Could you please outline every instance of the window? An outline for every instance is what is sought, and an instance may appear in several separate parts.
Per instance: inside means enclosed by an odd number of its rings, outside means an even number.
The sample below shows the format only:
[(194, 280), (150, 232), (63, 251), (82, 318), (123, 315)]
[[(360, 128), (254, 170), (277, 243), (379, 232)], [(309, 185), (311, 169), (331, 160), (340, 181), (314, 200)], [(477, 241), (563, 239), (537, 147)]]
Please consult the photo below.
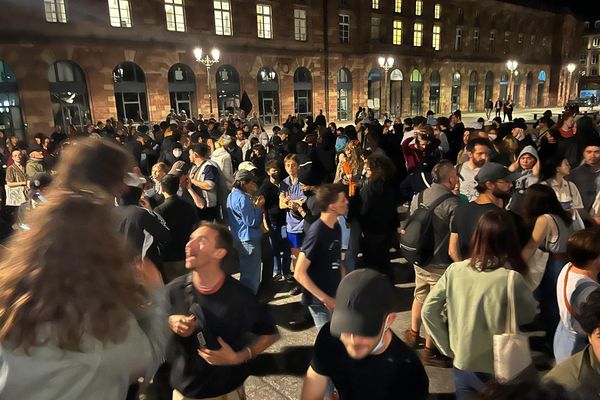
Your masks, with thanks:
[(533, 46), (535, 45), (536, 37), (533, 33), (530, 38), (530, 45)]
[(401, 13), (402, 11), (402, 0), (395, 0), (395, 12), (397, 13)]
[(600, 38), (594, 38), (592, 41), (592, 46), (597, 47), (599, 47), (600, 45)]
[(474, 29), (473, 34), (473, 51), (475, 52), (479, 52), (480, 42), (480, 33), (479, 29)]
[(459, 25), (463, 25), (464, 23), (464, 12), (462, 8), (458, 8), (457, 11), (457, 24)]
[(402, 21), (397, 20), (393, 20), (393, 44), (396, 45), (401, 45), (402, 43)]
[(67, 19), (66, 11), (65, 0), (44, 0), (45, 14), (47, 22), (51, 22), (66, 23)]
[(372, 0), (372, 9), (379, 9), (379, 0)]
[(580, 64), (582, 65), (586, 65), (587, 63), (587, 53), (586, 55), (585, 53), (580, 55)]
[(506, 54), (510, 52), (510, 32), (505, 32), (504, 37), (504, 53)]
[(520, 46), (523, 42), (524, 37), (523, 33), (519, 33), (518, 36), (518, 43)]
[(440, 37), (441, 39), (441, 28), (438, 24), (433, 26), (432, 47), (438, 52), (441, 48)]
[(590, 71), (590, 76), (596, 76), (598, 75), (598, 71), (597, 68), (592, 68)]
[(229, 0), (216, 0), (212, 3), (214, 4), (214, 9), (215, 31), (216, 35), (232, 36), (231, 6)]
[(585, 29), (588, 30), (590, 29), (590, 23), (589, 21), (585, 21), (584, 26)]
[(592, 54), (591, 57), (591, 62), (589, 62), (593, 65), (598, 64), (598, 60), (599, 56), (597, 52), (596, 54)]
[(422, 23), (414, 23), (413, 42), (413, 46), (418, 47), (422, 46), (423, 25)]
[(480, 26), (480, 11), (478, 10), (476, 10), (474, 16), (474, 25), (476, 26)]
[(131, 16), (129, 4), (129, 0), (108, 0), (111, 26), (116, 27), (131, 27)]
[(489, 41), (489, 51), (490, 53), (494, 53), (495, 51), (495, 32), (490, 32)]
[(416, 0), (415, 3), (415, 15), (420, 16), (422, 15), (423, 1), (421, 0)]
[(434, 9), (434, 19), (440, 19), (441, 17), (441, 4), (435, 4)]
[(272, 39), (272, 28), (271, 9), (270, 5), (261, 4), (257, 4), (256, 8), (257, 12), (257, 21), (258, 37), (265, 39)]
[(375, 40), (379, 39), (380, 35), (380, 18), (378, 17), (371, 17), (371, 40)]
[(340, 43), (349, 43), (350, 19), (350, 15), (341, 14), (340, 13), (339, 18)]
[(600, 20), (596, 20), (594, 24), (594, 29), (596, 29), (596, 30), (600, 29)]
[(167, 26), (167, 30), (172, 31), (185, 32), (185, 24), (184, 9), (183, 0), (165, 0), (165, 7)]
[(306, 14), (306, 10), (298, 9), (294, 9), (294, 22), (295, 36), (295, 40), (300, 41), (307, 41), (307, 33)]
[(458, 51), (462, 51), (463, 46), (462, 41), (462, 35), (463, 33), (462, 28), (456, 28), (455, 45), (455, 50)]

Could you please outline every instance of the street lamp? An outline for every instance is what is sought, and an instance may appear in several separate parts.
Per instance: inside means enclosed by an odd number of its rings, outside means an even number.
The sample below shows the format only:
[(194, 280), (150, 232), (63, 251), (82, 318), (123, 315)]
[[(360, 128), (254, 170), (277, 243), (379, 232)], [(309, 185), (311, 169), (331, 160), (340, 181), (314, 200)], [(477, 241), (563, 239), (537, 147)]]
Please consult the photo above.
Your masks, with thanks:
[(572, 78), (572, 75), (576, 68), (576, 65), (573, 63), (569, 63), (567, 66), (567, 71), (569, 72), (569, 76), (567, 86), (567, 97), (566, 95), (567, 103), (570, 99), (571, 85)]
[(210, 114), (213, 114), (212, 100), (211, 85), (210, 74), (210, 70), (211, 66), (219, 62), (220, 52), (217, 48), (213, 48), (210, 54), (206, 54), (203, 59), (203, 53), (202, 48), (196, 48), (193, 50), (196, 61), (204, 64), (207, 70), (207, 83), (209, 98), (209, 106)]
[(387, 80), (388, 72), (394, 65), (394, 58), (390, 56), (388, 57), (379, 57), (378, 60), (380, 67), (384, 69), (384, 101), (382, 106), (381, 104), (381, 109), (385, 111), (388, 106), (388, 96), (387, 92), (388, 88)]
[(512, 97), (512, 93), (513, 77), (514, 73), (518, 66), (518, 62), (515, 60), (508, 60), (506, 64), (506, 66), (510, 71), (509, 85), (508, 92), (508, 96), (506, 97), (510, 98)]

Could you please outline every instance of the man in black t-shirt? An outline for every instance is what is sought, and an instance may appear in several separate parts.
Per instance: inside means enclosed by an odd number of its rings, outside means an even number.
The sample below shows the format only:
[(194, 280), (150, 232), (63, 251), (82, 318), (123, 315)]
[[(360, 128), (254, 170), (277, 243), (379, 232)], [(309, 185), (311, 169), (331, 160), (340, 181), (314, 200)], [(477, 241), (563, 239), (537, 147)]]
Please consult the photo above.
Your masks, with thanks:
[(348, 210), (348, 200), (345, 194), (345, 188), (338, 184), (325, 184), (318, 188), (316, 195), (316, 202), (321, 211), (320, 219), (312, 223), (303, 241), (300, 254), (295, 266), (294, 277), (304, 289), (301, 303), (307, 305), (318, 330), (330, 319), (330, 313), (335, 307), (335, 293), (340, 280), (344, 274), (341, 264), (341, 229), (337, 221), (339, 216), (346, 215)]
[(248, 375), (247, 361), (261, 353), (279, 338), (276, 326), (266, 309), (248, 289), (222, 271), (221, 263), (234, 244), (227, 228), (221, 225), (204, 222), (191, 236), (186, 246), (186, 268), (193, 270), (190, 274), (177, 278), (168, 285), (167, 290), (170, 307), (169, 325), (174, 334), (167, 350), (167, 362), (170, 367), (170, 384), (173, 389), (173, 399), (200, 399), (228, 395), (227, 399), (238, 400), (245, 399), (243, 385)]
[(488, 211), (500, 208), (504, 208), (511, 195), (512, 185), (512, 181), (520, 176), (518, 173), (512, 173), (504, 166), (498, 163), (488, 162), (482, 166), (476, 175), (475, 180), (477, 184), (475, 188), (479, 194), (475, 200), (467, 204), (462, 204), (456, 209), (454, 218), (450, 228), (451, 231), (449, 240), (448, 253), (454, 262), (460, 261), (469, 258), (470, 254), (470, 245), (473, 234), (480, 218), (484, 214)]
[(370, 269), (352, 271), (341, 281), (337, 293), (337, 304), (330, 324), (326, 324), (320, 331), (315, 343), (313, 357), (302, 390), (301, 400), (322, 400), (330, 381), (334, 384), (342, 400), (363, 399), (387, 400), (404, 398), (414, 400), (425, 400), (428, 394), (428, 377), (416, 353), (406, 346), (390, 329), (396, 317), (396, 312), (401, 310), (400, 295), (386, 276)]

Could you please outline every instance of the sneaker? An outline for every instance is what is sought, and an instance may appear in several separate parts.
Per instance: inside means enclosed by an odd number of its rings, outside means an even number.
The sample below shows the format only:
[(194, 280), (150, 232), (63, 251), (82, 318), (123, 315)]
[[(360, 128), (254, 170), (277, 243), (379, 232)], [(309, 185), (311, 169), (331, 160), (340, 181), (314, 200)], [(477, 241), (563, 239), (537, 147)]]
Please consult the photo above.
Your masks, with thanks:
[(274, 280), (272, 281), (282, 281), (283, 279), (283, 275), (280, 273), (278, 273), (274, 275), (272, 279)]
[(414, 349), (423, 348), (425, 345), (425, 339), (411, 329), (407, 329), (406, 331), (405, 329), (403, 341), (410, 347)]
[(294, 275), (286, 275), (282, 278), (288, 283), (294, 283), (296, 282), (293, 276)]
[(293, 296), (299, 295), (302, 291), (299, 285), (295, 285), (290, 291), (289, 294)]
[(424, 365), (433, 367), (444, 368), (452, 368), (452, 359), (441, 354), (437, 349), (432, 350), (432, 349), (425, 348), (421, 355), (421, 360)]

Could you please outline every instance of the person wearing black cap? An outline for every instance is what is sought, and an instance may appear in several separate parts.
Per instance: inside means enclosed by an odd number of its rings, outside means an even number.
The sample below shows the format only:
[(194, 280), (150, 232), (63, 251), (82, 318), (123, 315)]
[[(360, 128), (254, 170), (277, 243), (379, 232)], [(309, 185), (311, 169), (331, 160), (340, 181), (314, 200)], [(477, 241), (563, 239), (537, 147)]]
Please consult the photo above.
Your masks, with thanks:
[(35, 145), (30, 147), (28, 151), (29, 157), (27, 161), (25, 169), (27, 176), (32, 177), (37, 173), (42, 173), (46, 172), (46, 168), (44, 164), (44, 154), (41, 145)]
[(345, 194), (345, 186), (338, 184), (327, 184), (320, 187), (315, 196), (316, 203), (321, 211), (320, 217), (309, 228), (303, 241), (301, 251), (295, 266), (294, 277), (304, 289), (302, 299), (302, 303), (308, 306), (310, 312), (316, 327), (320, 329), (330, 318), (331, 312), (334, 308), (336, 303), (334, 298), (337, 287), (344, 273), (341, 263), (341, 229), (338, 223), (338, 217), (347, 214), (349, 202)]
[(427, 399), (429, 381), (423, 366), (415, 352), (409, 348), (392, 332), (390, 328), (401, 308), (400, 300), (401, 295), (386, 276), (370, 269), (361, 269), (349, 273), (341, 282), (337, 291), (336, 303), (331, 322), (325, 325), (320, 331), (315, 342), (313, 357), (302, 390), (301, 400), (322, 400), (330, 379), (335, 386), (342, 400), (359, 399), (374, 399), (383, 400), (404, 398), (414, 400)]

